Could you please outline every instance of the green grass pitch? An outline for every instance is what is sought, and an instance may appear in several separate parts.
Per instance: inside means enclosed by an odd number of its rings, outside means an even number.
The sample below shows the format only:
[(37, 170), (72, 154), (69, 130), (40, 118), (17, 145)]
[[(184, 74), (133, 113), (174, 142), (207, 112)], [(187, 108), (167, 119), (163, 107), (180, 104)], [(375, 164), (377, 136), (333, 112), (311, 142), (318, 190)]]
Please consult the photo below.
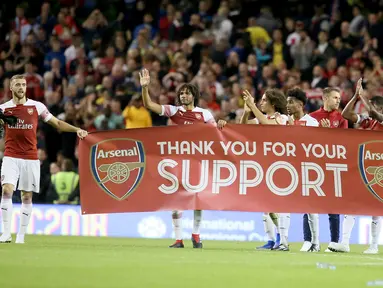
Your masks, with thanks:
[[(27, 235), (25, 245), (8, 244), (0, 244), (0, 287), (36, 288), (51, 287), (57, 288), (64, 287), (82, 288), (91, 287), (141, 287), (185, 288), (184, 287), (213, 288), (233, 287), (237, 288), (248, 287), (256, 288), (271, 287), (340, 288), (367, 287), (367, 281), (383, 279), (383, 255), (365, 255), (361, 253), (366, 246), (352, 245), (352, 253), (342, 254), (316, 253), (312, 254), (299, 252), (301, 243), (291, 244), (291, 252), (255, 251), (254, 247), (260, 243), (204, 241), (205, 249), (192, 249), (191, 241), (185, 241), (185, 249), (172, 249), (166, 248), (173, 240), (156, 240), (113, 238), (46, 236)], [(336, 266), (335, 270), (317, 268), (316, 262), (328, 263)]]

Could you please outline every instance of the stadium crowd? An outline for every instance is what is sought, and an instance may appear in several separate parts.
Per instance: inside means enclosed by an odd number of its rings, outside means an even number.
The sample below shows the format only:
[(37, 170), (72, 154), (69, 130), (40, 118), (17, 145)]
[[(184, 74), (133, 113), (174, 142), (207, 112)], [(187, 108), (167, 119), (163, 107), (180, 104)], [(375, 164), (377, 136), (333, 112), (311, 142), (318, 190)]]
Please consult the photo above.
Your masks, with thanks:
[[(349, 0), (315, 1), (314, 7), (307, 5), (306, 1), (288, 0), (283, 8), (265, 5), (267, 1), (211, 0), (195, 1), (173, 0), (152, 1), (134, 0), (99, 1), (95, 0), (56, 0), (27, 2), (2, 3), (0, 35), (0, 103), (10, 100), (9, 79), (16, 74), (25, 74), (27, 78), (27, 97), (44, 102), (52, 114), (60, 119), (89, 131), (167, 125), (168, 119), (148, 111), (142, 104), (139, 72), (143, 67), (151, 72), (150, 96), (160, 104), (174, 103), (177, 88), (181, 83), (190, 82), (198, 86), (201, 93), (199, 106), (210, 110), (215, 118), (234, 123), (241, 117), (244, 104), (240, 93), (246, 89), (259, 100), (267, 88), (287, 89), (297, 86), (303, 88), (309, 99), (306, 110), (312, 112), (321, 106), (322, 89), (328, 86), (341, 88), (343, 108), (354, 94), (356, 81), (362, 76), (367, 98), (383, 94), (383, 68), (381, 59), (383, 54), (383, 1), (353, 1)], [(41, 164), (41, 193), (34, 195), (33, 203), (78, 203), (77, 139), (75, 134), (58, 132), (46, 124), (40, 123), (38, 134), (39, 157)], [(364, 105), (358, 103), (355, 109), (362, 114)], [(0, 151), (5, 146), (2, 141)]]

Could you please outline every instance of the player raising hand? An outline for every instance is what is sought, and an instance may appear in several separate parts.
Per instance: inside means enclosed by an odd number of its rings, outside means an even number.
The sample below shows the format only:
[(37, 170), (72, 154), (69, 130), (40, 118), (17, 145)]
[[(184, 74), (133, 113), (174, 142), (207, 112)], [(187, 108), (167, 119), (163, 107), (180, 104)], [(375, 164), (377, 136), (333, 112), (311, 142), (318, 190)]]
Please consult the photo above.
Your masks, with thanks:
[[(150, 75), (148, 69), (143, 69), (140, 74), (140, 81), (142, 88), (142, 95), (144, 106), (150, 110), (160, 115), (169, 117), (173, 123), (179, 125), (199, 123), (203, 123), (216, 124), (215, 120), (210, 111), (197, 107), (200, 95), (199, 89), (195, 86), (191, 84), (184, 84), (178, 89), (177, 96), (177, 101), (181, 104), (180, 106), (164, 105), (160, 105), (152, 101), (149, 95), (148, 87), (150, 83)], [(175, 210), (172, 214), (173, 224), (176, 238), (176, 242), (168, 247), (173, 248), (184, 248), (184, 245), (182, 237), (182, 224), (181, 220), (182, 216), (182, 211)], [(202, 217), (202, 210), (194, 210), (194, 222), (192, 236), (193, 248), (202, 248), (202, 243), (199, 236)]]
[(0, 238), (0, 243), (9, 243), (12, 241), (11, 232), (12, 208), (13, 208), (12, 196), (18, 185), (18, 189), (22, 191), (22, 202), (20, 214), (20, 227), (16, 239), (16, 243), (24, 243), (24, 237), (28, 226), (32, 211), (32, 192), (39, 193), (40, 175), (40, 164), (37, 154), (37, 128), (39, 118), (62, 132), (72, 132), (77, 133), (78, 137), (82, 139), (87, 136), (87, 132), (58, 119), (51, 114), (43, 103), (26, 98), (26, 91), (27, 85), (25, 77), (21, 75), (16, 75), (11, 78), (10, 87), (12, 94), (12, 99), (5, 103), (0, 105), (0, 109), (6, 117), (1, 116), (0, 118), (5, 130), (5, 150), (1, 170), (2, 193), (1, 204), (2, 218), (4, 230)]
[[(360, 129), (368, 130), (383, 131), (383, 126), (380, 121), (368, 116), (356, 113), (354, 109), (356, 104), (359, 99), (364, 103), (368, 112), (371, 112), (372, 109), (378, 113), (382, 114), (383, 110), (383, 96), (374, 96), (368, 101), (363, 95), (362, 78), (358, 80), (356, 90), (354, 96), (348, 103), (342, 112), (342, 116), (354, 124), (359, 124)], [(350, 252), (350, 248), (349, 243), (351, 235), (355, 222), (355, 215), (345, 215), (342, 224), (342, 236), (341, 243), (332, 243), (329, 247), (330, 250), (334, 252)], [(381, 216), (372, 216), (371, 223), (371, 244), (369, 248), (363, 252), (366, 254), (378, 254), (378, 245), (381, 228)]]
[[(286, 116), (286, 97), (280, 90), (274, 89), (267, 89), (261, 99), (260, 104), (261, 112), (257, 107), (254, 101), (254, 97), (246, 89), (243, 93), (243, 98), (245, 102), (244, 111), (240, 123), (245, 124), (281, 125), (285, 125), (288, 121), (288, 116)], [(288, 232), (290, 224), (290, 213), (280, 213), (279, 215), (275, 213), (264, 213), (263, 218), (265, 232), (268, 237), (268, 242), (262, 246), (256, 248), (262, 250), (271, 250), (288, 251)], [(225, 120), (219, 120), (218, 126), (221, 130), (227, 124)], [(252, 111), (256, 118), (249, 120), (249, 116)], [(275, 235), (275, 226), (277, 229), (277, 235)]]

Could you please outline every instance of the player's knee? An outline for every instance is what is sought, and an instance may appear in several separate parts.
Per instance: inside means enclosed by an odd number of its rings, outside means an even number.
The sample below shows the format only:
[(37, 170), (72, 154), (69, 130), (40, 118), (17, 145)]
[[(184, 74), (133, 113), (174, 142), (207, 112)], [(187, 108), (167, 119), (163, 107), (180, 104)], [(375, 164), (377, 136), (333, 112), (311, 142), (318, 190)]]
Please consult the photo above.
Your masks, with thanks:
[(11, 184), (4, 184), (2, 187), (2, 197), (5, 199), (11, 199), (14, 191), (14, 186)]
[(178, 219), (182, 217), (182, 212), (175, 210), (173, 211), (172, 212), (172, 218), (174, 219)]
[(27, 204), (31, 204), (32, 202), (32, 192), (22, 192), (21, 199), (22, 199), (22, 203)]

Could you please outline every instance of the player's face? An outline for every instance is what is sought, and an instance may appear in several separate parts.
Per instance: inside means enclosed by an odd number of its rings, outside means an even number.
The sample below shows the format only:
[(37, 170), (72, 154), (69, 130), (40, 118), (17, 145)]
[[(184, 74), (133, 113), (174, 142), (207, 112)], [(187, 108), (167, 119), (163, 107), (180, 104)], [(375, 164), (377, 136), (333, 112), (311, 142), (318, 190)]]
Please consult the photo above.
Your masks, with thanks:
[(264, 113), (272, 112), (274, 109), (272, 105), (270, 103), (268, 99), (265, 94), (264, 94), (261, 99), (260, 104), (261, 111)]
[(325, 100), (328, 106), (331, 110), (337, 110), (339, 108), (341, 97), (339, 92), (333, 91), (325, 98)]
[(289, 115), (293, 115), (294, 114), (302, 109), (302, 105), (300, 103), (296, 98), (292, 97), (287, 97), (287, 111)]
[(187, 89), (182, 89), (184, 90), (180, 91), (180, 99), (181, 105), (187, 106), (193, 104), (194, 100), (194, 97), (191, 92)]
[(370, 102), (379, 113), (383, 113), (383, 106), (379, 106), (379, 105), (371, 101)]
[(13, 95), (19, 99), (21, 99), (25, 97), (26, 95), (26, 90), (27, 88), (25, 79), (16, 79), (12, 81), (10, 89), (11, 89)]

